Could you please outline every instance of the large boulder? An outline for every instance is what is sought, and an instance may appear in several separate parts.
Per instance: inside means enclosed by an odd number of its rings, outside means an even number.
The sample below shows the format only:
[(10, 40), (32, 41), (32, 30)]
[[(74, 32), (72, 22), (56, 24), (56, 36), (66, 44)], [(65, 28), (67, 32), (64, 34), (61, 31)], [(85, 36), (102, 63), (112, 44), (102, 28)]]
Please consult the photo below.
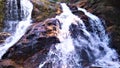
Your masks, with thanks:
[(51, 19), (48, 19), (42, 22), (36, 23), (29, 27), (28, 31), (26, 33), (15, 45), (10, 48), (9, 49), (4, 55), (2, 58), (3, 59), (10, 59), (14, 61), (16, 63), (23, 64), (26, 60), (34, 55), (34, 54), (39, 53), (41, 54), (38, 56), (35, 56), (40, 59), (39, 56), (41, 57), (41, 59), (46, 57), (47, 53), (48, 52), (50, 47), (52, 47), (50, 46), (60, 42), (58, 38), (57, 37), (58, 32), (59, 34), (60, 24), (58, 20), (54, 18), (49, 18)]

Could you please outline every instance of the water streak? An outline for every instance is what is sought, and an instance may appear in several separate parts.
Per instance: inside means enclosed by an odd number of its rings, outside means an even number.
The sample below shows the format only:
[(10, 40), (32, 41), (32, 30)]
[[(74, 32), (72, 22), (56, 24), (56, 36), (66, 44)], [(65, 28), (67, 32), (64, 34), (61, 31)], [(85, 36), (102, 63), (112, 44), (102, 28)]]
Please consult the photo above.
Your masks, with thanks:
[[(93, 64), (91, 65), (99, 66), (105, 68), (111, 68), (109, 67), (114, 68), (119, 68), (120, 66), (119, 60), (118, 59), (118, 55), (114, 49), (109, 48), (109, 39), (108, 34), (107, 34), (103, 25), (103, 22), (96, 16), (88, 12), (84, 9), (80, 8), (78, 8), (78, 10), (83, 11), (85, 14), (86, 15), (91, 19), (89, 19), (90, 23), (90, 26), (93, 26), (90, 28), (92, 28), (94, 32), (90, 34), (93, 35), (89, 37), (91, 45), (92, 46), (88, 46), (92, 51), (93, 49), (93, 52), (95, 60)], [(103, 49), (100, 49), (101, 48)]]
[[(96, 16), (88, 12), (84, 9), (80, 8), (78, 8), (78, 10), (84, 12), (87, 17), (88, 15), (89, 19), (89, 23), (91, 27), (92, 31), (88, 31), (86, 26), (82, 20), (77, 16), (73, 15), (69, 8), (65, 3), (63, 3), (61, 4), (63, 11), (64, 12), (59, 15), (55, 17), (60, 21), (62, 25), (62, 29), (61, 29), (59, 34), (58, 35), (59, 40), (60, 38), (61, 43), (55, 45), (55, 47), (51, 47), (50, 51), (49, 52), (45, 62), (41, 63), (40, 62), (39, 68), (44, 68), (44, 65), (49, 62), (52, 63), (51, 66), (53, 68), (88, 68), (93, 67), (110, 68), (119, 68), (120, 66), (119, 59), (118, 61), (118, 56), (115, 50), (110, 48), (109, 47), (109, 38), (107, 34), (103, 25), (103, 22)], [(72, 34), (74, 35), (71, 35)], [(77, 37), (74, 37), (75, 36)]]
[[(31, 14), (33, 7), (32, 3), (28, 0), (21, 0), (21, 7), (23, 8), (21, 8), (24, 12), (24, 16), (25, 18), (21, 21), (17, 21), (19, 20), (14, 21), (8, 20), (8, 22), (12, 22), (10, 23), (14, 22), (17, 24), (14, 26), (11, 24), (11, 28), (13, 28), (14, 27), (15, 31), (16, 32), (13, 32), (11, 36), (6, 39), (4, 44), (0, 45), (0, 58), (2, 58), (2, 57), (11, 46), (12, 46), (23, 36), (27, 29), (31, 24)], [(9, 0), (12, 1), (14, 0)]]

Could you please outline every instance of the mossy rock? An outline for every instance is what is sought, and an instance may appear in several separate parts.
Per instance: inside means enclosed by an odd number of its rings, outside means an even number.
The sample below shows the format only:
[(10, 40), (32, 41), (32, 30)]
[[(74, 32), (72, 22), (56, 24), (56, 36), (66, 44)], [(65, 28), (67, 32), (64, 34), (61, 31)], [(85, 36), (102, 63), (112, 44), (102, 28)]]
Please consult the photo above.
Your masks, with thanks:
[(0, 32), (2, 29), (3, 25), (4, 13), (4, 8), (5, 4), (4, 6), (5, 0), (0, 0)]
[(33, 10), (32, 17), (35, 21), (42, 21), (48, 18), (56, 16), (55, 15), (55, 13), (56, 9), (55, 4), (50, 2), (51, 1), (45, 0), (32, 0), (32, 2), (34, 6)]

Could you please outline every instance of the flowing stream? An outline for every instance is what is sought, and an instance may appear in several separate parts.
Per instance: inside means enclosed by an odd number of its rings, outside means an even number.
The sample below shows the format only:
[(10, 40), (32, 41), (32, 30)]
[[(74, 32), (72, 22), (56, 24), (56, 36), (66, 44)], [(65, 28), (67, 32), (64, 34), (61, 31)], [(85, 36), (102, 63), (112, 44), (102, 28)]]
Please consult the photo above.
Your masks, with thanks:
[[(7, 27), (6, 27), (4, 31), (10, 32), (11, 34), (11, 36), (6, 39), (4, 44), (0, 45), (0, 58), (2, 58), (2, 57), (11, 46), (12, 46), (23, 36), (27, 29), (31, 24), (31, 14), (33, 7), (32, 3), (28, 0), (7, 0), (6, 7), (7, 8), (9, 8), (6, 13), (7, 17), (8, 16), (5, 21)], [(21, 3), (19, 5), (16, 3)], [(18, 17), (20, 14), (21, 16), (18, 18)], [(21, 17), (21, 21), (19, 20)], [(20, 10), (21, 12), (19, 15)]]
[[(51, 47), (45, 62), (40, 63), (39, 68), (46, 68), (46, 63), (50, 63), (51, 65), (51, 67), (49, 68), (89, 68), (93, 67), (102, 68), (119, 68), (120, 66), (119, 59), (118, 61), (118, 56), (115, 50), (110, 48), (109, 47), (109, 38), (104, 26), (104, 21), (103, 21), (96, 16), (88, 12), (84, 9), (80, 8), (78, 8), (78, 10), (84, 12), (87, 17), (88, 15), (89, 21), (89, 26), (91, 30), (89, 31), (83, 21), (79, 17), (74, 15), (69, 8), (65, 3), (63, 3), (61, 4), (63, 12), (59, 15), (55, 17), (60, 21), (62, 25), (62, 29), (61, 29), (59, 34), (58, 37), (60, 39), (61, 43), (56, 44), (55, 47)], [(72, 34), (74, 35), (71, 35)]]

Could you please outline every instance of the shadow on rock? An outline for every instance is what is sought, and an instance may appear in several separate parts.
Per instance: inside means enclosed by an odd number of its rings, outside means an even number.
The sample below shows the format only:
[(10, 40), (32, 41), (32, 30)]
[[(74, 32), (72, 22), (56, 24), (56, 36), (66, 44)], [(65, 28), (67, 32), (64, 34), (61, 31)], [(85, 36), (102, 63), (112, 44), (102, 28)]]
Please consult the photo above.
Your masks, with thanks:
[[(19, 64), (23, 64), (26, 60), (26, 63), (28, 58), (30, 60), (28, 61), (36, 60), (40, 59), (39, 63), (40, 61), (41, 63), (41, 59), (42, 60), (46, 57), (47, 53), (49, 50), (51, 46), (52, 45), (53, 45), (60, 42), (58, 38), (57, 37), (58, 32), (59, 34), (60, 24), (58, 20), (54, 18), (49, 18), (51, 19), (48, 19), (43, 22), (36, 23), (29, 27), (28, 31), (26, 33), (15, 45), (10, 48), (9, 49), (4, 55), (2, 58), (3, 59), (10, 59), (16, 63)], [(33, 56), (37, 57), (36, 58), (32, 58), (31, 60), (29, 58)], [(36, 61), (35, 63), (37, 63)]]

